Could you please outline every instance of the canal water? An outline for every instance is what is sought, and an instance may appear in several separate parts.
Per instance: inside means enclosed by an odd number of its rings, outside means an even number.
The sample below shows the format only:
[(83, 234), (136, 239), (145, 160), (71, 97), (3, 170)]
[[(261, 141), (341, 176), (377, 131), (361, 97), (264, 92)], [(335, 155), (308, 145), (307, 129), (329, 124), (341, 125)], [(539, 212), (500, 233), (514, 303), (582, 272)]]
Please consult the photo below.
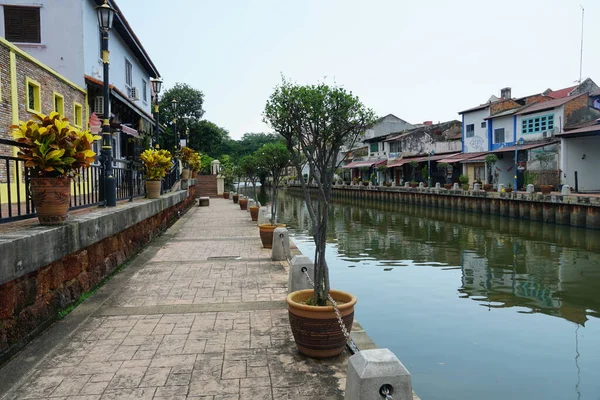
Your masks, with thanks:
[[(392, 203), (342, 200), (332, 206), (327, 253), (333, 288), (349, 291), (359, 297), (355, 316), (378, 346), (390, 348), (411, 372), (415, 391), (425, 400), (585, 399), (600, 400), (600, 232), (506, 218)], [(309, 218), (302, 197), (282, 192), (280, 200), (279, 222), (287, 224), (295, 243), (305, 255), (314, 258), (314, 247), (309, 233)]]

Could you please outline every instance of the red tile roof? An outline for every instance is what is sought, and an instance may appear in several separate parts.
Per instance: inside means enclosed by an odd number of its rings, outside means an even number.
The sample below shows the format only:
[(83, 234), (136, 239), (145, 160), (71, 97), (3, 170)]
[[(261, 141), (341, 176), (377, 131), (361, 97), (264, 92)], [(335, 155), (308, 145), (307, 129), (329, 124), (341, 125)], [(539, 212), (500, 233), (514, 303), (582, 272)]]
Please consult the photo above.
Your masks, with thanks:
[(554, 91), (552, 91), (548, 93), (546, 93), (546, 96), (556, 99), (567, 97), (576, 87), (577, 89), (577, 85), (573, 86)]

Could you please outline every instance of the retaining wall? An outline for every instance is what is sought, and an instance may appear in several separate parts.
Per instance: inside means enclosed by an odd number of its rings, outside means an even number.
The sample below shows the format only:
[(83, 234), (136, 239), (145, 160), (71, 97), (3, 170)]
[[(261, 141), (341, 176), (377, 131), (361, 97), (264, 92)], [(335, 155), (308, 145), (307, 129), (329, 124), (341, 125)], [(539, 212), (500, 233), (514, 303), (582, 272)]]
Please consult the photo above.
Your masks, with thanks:
[(0, 364), (28, 342), (31, 338), (57, 319), (58, 312), (78, 300), (80, 296), (94, 287), (139, 251), (156, 236), (170, 225), (193, 204), (195, 186), (191, 185), (189, 189), (165, 194), (160, 199), (152, 200), (145, 199), (76, 216), (71, 216), (65, 224), (53, 227), (35, 226), (7, 234), (0, 234), (0, 325)]

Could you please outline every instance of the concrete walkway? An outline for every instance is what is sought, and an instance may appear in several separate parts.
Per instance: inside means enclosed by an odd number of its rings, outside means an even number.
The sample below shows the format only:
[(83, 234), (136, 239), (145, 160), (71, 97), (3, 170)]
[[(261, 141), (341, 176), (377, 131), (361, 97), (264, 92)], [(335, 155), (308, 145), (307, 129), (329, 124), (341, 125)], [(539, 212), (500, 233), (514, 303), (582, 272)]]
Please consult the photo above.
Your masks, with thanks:
[(0, 398), (7, 399), (191, 399), (216, 400), (245, 399), (343, 399), (347, 355), (321, 362), (298, 355), (291, 333), (284, 299), (287, 292), (287, 266), (283, 263), (269, 261), (270, 251), (262, 248), (255, 223), (251, 222), (250, 215), (228, 200), (212, 198), (210, 207), (194, 207), (141, 254), (124, 270), (60, 322), (52, 327), (0, 370)]

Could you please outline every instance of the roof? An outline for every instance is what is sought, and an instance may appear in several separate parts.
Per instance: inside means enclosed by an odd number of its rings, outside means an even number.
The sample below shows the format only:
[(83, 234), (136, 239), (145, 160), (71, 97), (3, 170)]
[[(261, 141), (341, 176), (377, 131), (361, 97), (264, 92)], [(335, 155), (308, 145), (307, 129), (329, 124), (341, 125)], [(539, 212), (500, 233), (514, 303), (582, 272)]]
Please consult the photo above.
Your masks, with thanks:
[(484, 109), (489, 107), (492, 103), (491, 102), (487, 102), (489, 103), (482, 104), (478, 106), (467, 109), (463, 111), (461, 111), (457, 114), (464, 114), (464, 113), (476, 111)]
[[(123, 13), (117, 5), (115, 0), (108, 0), (109, 5), (113, 7), (117, 12), (114, 18), (114, 27), (125, 42), (137, 57), (139, 61), (150, 76), (158, 78), (160, 75), (156, 67), (152, 61), (128, 22), (125, 18)], [(103, 4), (105, 0), (94, 0), (94, 3), (98, 6)]]
[[(554, 140), (552, 141), (540, 142), (536, 143), (519, 145), (517, 150), (524, 150), (542, 147), (553, 144), (557, 143), (559, 141)], [(514, 145), (512, 146), (508, 146), (497, 149), (490, 152), (489, 153), (515, 152), (515, 147)]]
[(561, 89), (555, 91), (551, 91), (545, 94), (545, 95), (554, 99), (558, 99), (566, 97), (575, 89), (579, 86), (578, 85), (574, 85), (576, 86), (573, 86)]
[(436, 161), (455, 156), (456, 156), (462, 153), (447, 153), (445, 154), (432, 155), (430, 158), (428, 155), (417, 155), (408, 157), (404, 157), (400, 159), (392, 160), (388, 161), (387, 167), (390, 168), (394, 167), (398, 167), (410, 162), (414, 161), (419, 162), (431, 160), (432, 161)]
[(556, 134), (556, 136), (561, 136), (565, 137), (572, 136), (585, 136), (591, 134), (600, 134), (600, 120), (597, 120), (591, 125), (563, 132)]
[(424, 125), (404, 131), (400, 132), (394, 132), (387, 135), (388, 139), (384, 140), (384, 142), (389, 142), (394, 141), (404, 136), (410, 135), (422, 132), (422, 133), (435, 134), (441, 135), (451, 130), (456, 126), (460, 126), (455, 133), (450, 132), (447, 134), (446, 139), (457, 139), (461, 138), (462, 132), (462, 123), (457, 120), (450, 120), (452, 121), (447, 121), (436, 124), (428, 125)]
[(560, 98), (543, 102), (534, 103), (521, 109), (521, 111), (517, 112), (517, 115), (527, 114), (531, 113), (550, 109), (561, 106), (567, 103), (572, 100), (573, 100), (582, 96), (587, 96), (587, 94), (582, 94), (580, 95)]
[(346, 165), (342, 166), (342, 168), (350, 169), (350, 168), (371, 167), (374, 165), (378, 166), (383, 165), (389, 160), (386, 159), (378, 159), (374, 160), (364, 160), (354, 161)]
[(444, 158), (437, 161), (440, 163), (444, 162), (447, 163), (451, 163), (460, 162), (486, 154), (488, 154), (485, 152), (476, 152), (472, 153), (459, 153), (453, 156)]
[(506, 110), (484, 118), (484, 120), (488, 120), (505, 116), (513, 115), (514, 114), (521, 109), (523, 108), (521, 107), (517, 107), (512, 109)]
[(590, 96), (599, 96), (600, 94), (600, 89), (596, 91), (590, 93)]

